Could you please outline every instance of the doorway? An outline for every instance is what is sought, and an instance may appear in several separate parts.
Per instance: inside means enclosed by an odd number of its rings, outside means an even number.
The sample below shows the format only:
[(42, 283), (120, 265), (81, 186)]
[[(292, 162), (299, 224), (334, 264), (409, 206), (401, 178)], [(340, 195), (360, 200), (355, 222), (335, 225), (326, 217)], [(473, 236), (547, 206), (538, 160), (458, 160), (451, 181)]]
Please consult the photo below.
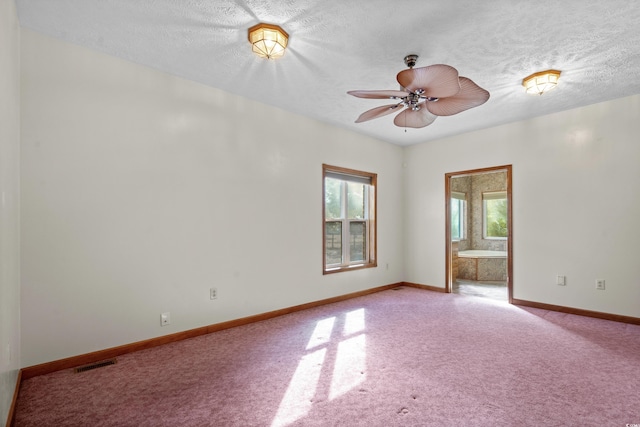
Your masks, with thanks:
[(499, 299), (506, 285), (506, 300), (511, 304), (513, 299), (513, 240), (512, 225), (513, 221), (512, 208), (512, 165), (506, 165), (449, 173), (445, 173), (445, 202), (446, 276), (445, 291), (460, 293), (486, 292), (486, 296)]

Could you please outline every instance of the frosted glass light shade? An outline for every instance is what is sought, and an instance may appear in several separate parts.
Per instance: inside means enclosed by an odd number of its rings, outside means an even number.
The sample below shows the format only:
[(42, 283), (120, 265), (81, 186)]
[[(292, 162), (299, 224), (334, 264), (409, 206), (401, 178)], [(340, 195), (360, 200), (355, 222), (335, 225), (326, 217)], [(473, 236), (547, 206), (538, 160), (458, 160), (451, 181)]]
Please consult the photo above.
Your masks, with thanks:
[(262, 58), (275, 59), (283, 56), (288, 42), (288, 35), (283, 29), (276, 25), (260, 23), (248, 29), (248, 36), (249, 40), (252, 45), (252, 51)]
[(553, 89), (557, 86), (561, 72), (557, 70), (548, 70), (535, 73), (525, 78), (522, 83), (525, 88), (527, 93), (536, 95), (540, 95)]

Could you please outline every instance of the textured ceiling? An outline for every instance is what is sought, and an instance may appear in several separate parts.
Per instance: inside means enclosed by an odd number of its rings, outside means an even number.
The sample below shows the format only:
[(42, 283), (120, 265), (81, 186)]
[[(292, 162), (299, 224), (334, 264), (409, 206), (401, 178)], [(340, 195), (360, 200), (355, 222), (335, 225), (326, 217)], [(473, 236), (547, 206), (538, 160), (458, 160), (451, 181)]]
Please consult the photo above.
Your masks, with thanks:
[[(399, 145), (408, 145), (603, 101), (640, 93), (640, 3), (632, 0), (539, 0), (535, 2), (506, 0), (392, 0), (279, 0), (16, 0), (20, 21), (23, 27), (230, 92)], [(409, 53), (419, 54), (417, 67), (438, 63), (449, 64), (492, 94), (488, 103), (454, 116), (440, 117), (429, 127), (405, 130), (393, 125), (393, 114), (362, 124), (353, 123), (360, 113), (389, 101), (353, 98), (345, 93), (349, 90), (397, 89), (396, 74), (406, 68), (402, 59)], [(291, 35), (286, 55), (277, 61), (261, 60), (251, 52), (246, 29), (259, 22), (279, 24)], [(522, 77), (549, 67), (563, 71), (558, 89), (542, 96), (526, 95), (521, 85)]]

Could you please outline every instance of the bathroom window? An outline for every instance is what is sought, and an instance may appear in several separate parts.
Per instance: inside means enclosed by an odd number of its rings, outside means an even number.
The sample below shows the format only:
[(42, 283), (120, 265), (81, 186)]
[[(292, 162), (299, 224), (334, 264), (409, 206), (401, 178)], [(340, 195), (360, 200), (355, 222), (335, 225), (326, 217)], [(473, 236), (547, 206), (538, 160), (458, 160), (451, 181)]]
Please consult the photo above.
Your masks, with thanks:
[(467, 211), (466, 194), (459, 192), (451, 192), (451, 239), (455, 241), (460, 240), (464, 240), (466, 237), (466, 213)]
[(483, 238), (488, 239), (507, 239), (507, 196), (506, 191), (499, 191), (497, 192), (486, 192), (482, 193), (483, 205)]
[(375, 221), (376, 174), (341, 168), (327, 165), (323, 165), (323, 244), (324, 252), (323, 270), (324, 274), (376, 266), (376, 225)]

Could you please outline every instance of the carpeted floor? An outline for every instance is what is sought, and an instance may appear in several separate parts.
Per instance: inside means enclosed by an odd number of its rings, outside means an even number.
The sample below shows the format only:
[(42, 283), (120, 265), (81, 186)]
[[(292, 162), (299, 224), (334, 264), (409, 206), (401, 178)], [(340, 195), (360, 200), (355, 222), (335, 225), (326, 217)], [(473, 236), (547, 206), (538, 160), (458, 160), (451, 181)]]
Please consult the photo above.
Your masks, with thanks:
[(515, 306), (485, 298), (432, 292), (409, 288), (399, 288), (119, 357), (117, 364), (77, 374), (70, 369), (24, 381), (16, 409), (16, 426), (368, 426), (622, 426), (640, 421), (640, 326)]

